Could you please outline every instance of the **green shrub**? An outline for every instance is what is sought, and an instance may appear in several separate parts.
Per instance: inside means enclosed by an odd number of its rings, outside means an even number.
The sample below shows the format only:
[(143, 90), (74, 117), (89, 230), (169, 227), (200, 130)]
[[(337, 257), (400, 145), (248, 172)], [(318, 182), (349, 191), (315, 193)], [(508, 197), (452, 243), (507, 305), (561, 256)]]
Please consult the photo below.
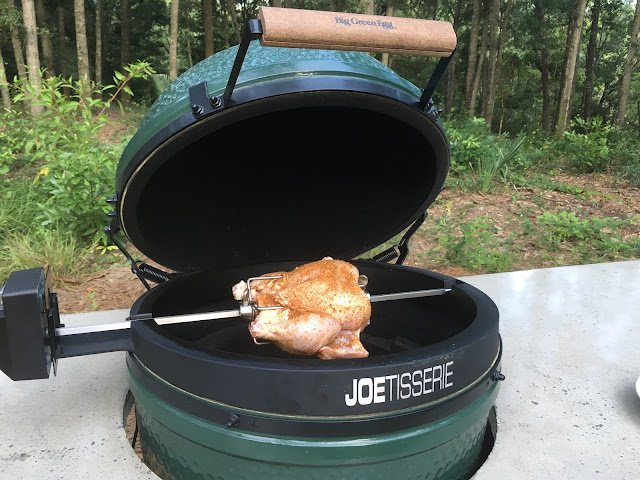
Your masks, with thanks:
[(634, 222), (627, 219), (618, 219), (610, 217), (592, 217), (583, 219), (576, 217), (574, 212), (561, 211), (557, 213), (547, 212), (537, 217), (542, 232), (542, 236), (548, 245), (557, 248), (564, 244), (584, 251), (585, 255), (589, 250), (591, 259), (594, 251), (602, 255), (612, 258), (622, 255), (637, 255), (640, 251), (640, 241), (623, 241), (619, 228)]
[[(11, 124), (6, 125), (0, 138), (0, 151), (5, 173), (19, 158), (26, 157), (29, 163), (34, 166), (34, 184), (40, 193), (39, 210), (35, 220), (42, 226), (70, 232), (81, 239), (107, 243), (102, 227), (107, 223), (106, 214), (111, 208), (104, 201), (112, 194), (116, 164), (122, 150), (122, 145), (112, 145), (100, 139), (97, 134), (107, 121), (105, 113), (122, 90), (131, 94), (128, 83), (131, 79), (139, 77), (145, 78), (154, 72), (146, 62), (139, 62), (125, 68), (125, 73), (116, 72), (113, 85), (101, 87), (85, 82), (76, 82), (61, 77), (43, 78), (41, 90), (37, 95), (27, 80), (16, 81), (11, 87), (18, 92), (13, 101), (41, 105), (45, 110), (38, 116), (12, 114)], [(102, 95), (111, 89), (116, 90), (107, 101), (102, 100)], [(68, 98), (62, 93), (67, 89), (72, 93)]]
[(453, 263), (492, 273), (510, 270), (513, 264), (513, 253), (509, 248), (513, 240), (512, 238), (504, 240), (497, 237), (497, 230), (493, 221), (490, 217), (480, 217), (460, 225), (460, 234), (456, 234), (452, 230), (446, 231), (438, 238), (445, 249), (445, 258)]
[(446, 125), (446, 132), (449, 139), (451, 152), (451, 166), (450, 170), (453, 176), (472, 175), (473, 182), (458, 180), (458, 185), (472, 184), (480, 193), (488, 193), (495, 178), (500, 175), (504, 181), (508, 180), (513, 172), (524, 166), (518, 154), (526, 139), (524, 136), (514, 139), (498, 136), (492, 133), (482, 118), (467, 118), (448, 121)]
[(619, 178), (629, 181), (634, 185), (640, 187), (640, 137), (635, 132), (631, 132), (617, 128), (611, 128), (609, 132), (608, 139), (611, 154), (612, 170)]
[(447, 121), (445, 125), (445, 130), (449, 141), (451, 153), (451, 170), (452, 175), (470, 173), (476, 164), (479, 158), (493, 157), (495, 153), (495, 146), (498, 141), (498, 137), (492, 133), (483, 118), (466, 118)]
[(571, 167), (582, 173), (599, 172), (605, 171), (610, 164), (610, 148), (608, 142), (608, 136), (612, 128), (603, 122), (602, 117), (593, 117), (586, 120), (578, 118), (571, 122), (570, 129), (566, 131), (557, 146), (565, 157)]
[(500, 173), (504, 181), (507, 181), (510, 173), (509, 164), (515, 157), (526, 137), (522, 137), (514, 144), (509, 146), (509, 150), (506, 151), (498, 147), (496, 148), (497, 153), (492, 156), (479, 158), (477, 162), (477, 168), (473, 170), (476, 177), (477, 190), (481, 193), (488, 193), (496, 176)]

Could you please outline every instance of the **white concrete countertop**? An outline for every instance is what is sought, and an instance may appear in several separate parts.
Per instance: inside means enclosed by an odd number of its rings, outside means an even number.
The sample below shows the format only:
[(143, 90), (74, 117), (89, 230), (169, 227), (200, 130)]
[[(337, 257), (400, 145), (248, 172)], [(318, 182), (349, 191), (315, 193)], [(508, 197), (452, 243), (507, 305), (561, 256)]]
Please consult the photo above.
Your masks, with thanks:
[(640, 478), (640, 399), (635, 392), (635, 384), (640, 374), (640, 262), (634, 261), (516, 272), (463, 278), (469, 283), (481, 289), (495, 301), (500, 311), (500, 328), (503, 341), (502, 373), (506, 376), (496, 402), (498, 423), (497, 439), (493, 452), (473, 479), (577, 479), (636, 480)]
[[(640, 261), (635, 261), (466, 277), (465, 281), (481, 289), (495, 301), (500, 311), (500, 328), (504, 345), (502, 370), (506, 377), (497, 400), (498, 429), (497, 442), (487, 462), (473, 479), (640, 479), (640, 400), (635, 391), (635, 383), (640, 374)], [(123, 352), (60, 360), (57, 378), (14, 383), (0, 372), (0, 479), (57, 479), (128, 480), (157, 478), (137, 458), (128, 444), (122, 426), (123, 403), (127, 388), (127, 376)], [(63, 316), (62, 322), (69, 326), (96, 324), (124, 320), (127, 310)]]

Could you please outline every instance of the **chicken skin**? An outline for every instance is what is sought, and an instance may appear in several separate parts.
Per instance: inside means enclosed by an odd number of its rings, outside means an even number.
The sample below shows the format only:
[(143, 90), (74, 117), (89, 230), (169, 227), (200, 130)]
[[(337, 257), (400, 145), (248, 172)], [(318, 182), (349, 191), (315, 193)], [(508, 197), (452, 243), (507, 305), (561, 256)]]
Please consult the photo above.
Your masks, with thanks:
[[(302, 355), (315, 355), (323, 359), (367, 357), (368, 353), (360, 341), (359, 334), (369, 324), (371, 309), (368, 297), (358, 284), (359, 273), (356, 267), (346, 262), (327, 258), (300, 266), (289, 272), (275, 272), (264, 276), (282, 275), (281, 278), (253, 282), (251, 295), (258, 307), (279, 306), (284, 308), (260, 311), (254, 321), (250, 324), (249, 331), (254, 339), (271, 341), (286, 352)], [(234, 298), (243, 300), (247, 287), (246, 282), (240, 282), (233, 287)]]

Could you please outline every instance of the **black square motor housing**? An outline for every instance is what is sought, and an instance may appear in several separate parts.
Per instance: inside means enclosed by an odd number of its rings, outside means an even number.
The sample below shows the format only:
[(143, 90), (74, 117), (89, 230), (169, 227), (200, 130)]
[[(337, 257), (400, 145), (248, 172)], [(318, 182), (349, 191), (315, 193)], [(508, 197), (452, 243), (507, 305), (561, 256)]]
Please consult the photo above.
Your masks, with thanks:
[(0, 295), (2, 302), (0, 312), (0, 369), (13, 380), (42, 379), (49, 377), (52, 361), (52, 346), (47, 330), (54, 326), (51, 306), (55, 299), (55, 295), (52, 300), (50, 277), (42, 267), (12, 272)]

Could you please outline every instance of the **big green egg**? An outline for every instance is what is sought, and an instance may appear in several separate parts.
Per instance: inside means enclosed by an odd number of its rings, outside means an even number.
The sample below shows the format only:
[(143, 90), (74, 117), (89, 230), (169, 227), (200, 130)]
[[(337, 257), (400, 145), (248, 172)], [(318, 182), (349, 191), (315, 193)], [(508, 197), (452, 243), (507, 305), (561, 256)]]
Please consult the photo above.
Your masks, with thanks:
[(229, 289), (237, 280), (285, 269), (328, 255), (351, 261), (368, 277), (371, 294), (446, 286), (451, 291), (443, 296), (377, 304), (361, 339), (371, 354), (368, 358), (326, 361), (286, 354), (271, 346), (254, 345), (245, 325), (236, 320), (165, 326), (133, 321), (132, 336), (135, 349), (126, 357), (145, 462), (163, 479), (466, 479), (477, 468), (486, 446), (488, 418), (498, 392), (501, 351), (497, 307), (484, 293), (456, 279), (423, 270), (357, 258), (421, 220), (441, 190), (449, 167), (449, 146), (435, 108), (420, 106), (421, 90), (366, 53), (320, 50), (267, 48), (251, 42), (231, 98), (223, 96), (237, 52), (237, 46), (207, 58), (180, 76), (154, 103), (121, 157), (116, 178), (116, 220), (131, 242), (154, 262), (181, 274), (145, 293), (133, 306), (131, 314), (149, 313), (158, 316), (234, 308)]

